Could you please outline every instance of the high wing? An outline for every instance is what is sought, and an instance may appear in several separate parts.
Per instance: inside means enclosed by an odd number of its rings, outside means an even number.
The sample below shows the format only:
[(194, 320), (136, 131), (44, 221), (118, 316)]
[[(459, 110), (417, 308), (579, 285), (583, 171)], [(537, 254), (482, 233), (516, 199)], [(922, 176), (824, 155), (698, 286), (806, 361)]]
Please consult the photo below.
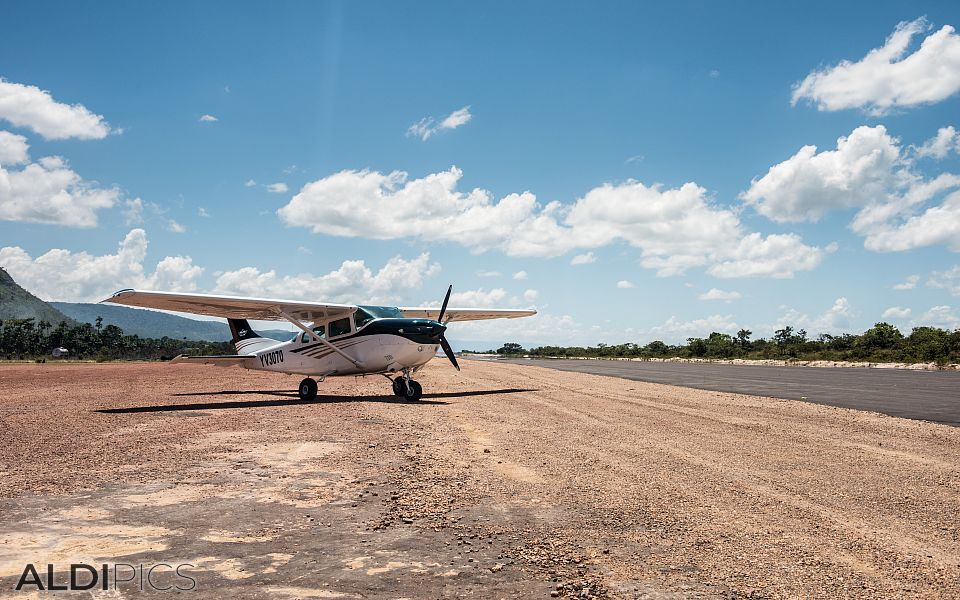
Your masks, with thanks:
[[(444, 314), (444, 322), (483, 320), (506, 318), (518, 318), (536, 315), (536, 310), (489, 309), (474, 309), (448, 308)], [(414, 307), (400, 307), (399, 309), (406, 318), (422, 318), (435, 319), (439, 316), (440, 308)]]
[(201, 294), (193, 294), (128, 289), (117, 292), (103, 302), (139, 307), (206, 315), (232, 319), (275, 320), (287, 320), (278, 311), (302, 321), (316, 321), (348, 315), (355, 311), (356, 305), (336, 304)]

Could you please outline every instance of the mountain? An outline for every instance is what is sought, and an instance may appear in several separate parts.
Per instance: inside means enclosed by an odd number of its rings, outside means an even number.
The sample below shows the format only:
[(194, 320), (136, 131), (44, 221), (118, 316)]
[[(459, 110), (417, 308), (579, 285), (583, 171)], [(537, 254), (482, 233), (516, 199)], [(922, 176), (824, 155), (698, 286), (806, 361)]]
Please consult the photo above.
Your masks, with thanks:
[(0, 320), (34, 318), (36, 323), (42, 320), (50, 323), (54, 326), (65, 320), (70, 325), (76, 324), (73, 320), (54, 307), (36, 297), (16, 283), (13, 279), (4, 269), (0, 268)]
[[(228, 325), (223, 321), (202, 321), (147, 309), (142, 309), (106, 304), (51, 302), (52, 306), (77, 321), (94, 324), (97, 317), (102, 317), (104, 325), (112, 324), (118, 326), (128, 335), (137, 335), (143, 338), (160, 338), (164, 336), (177, 339), (212, 341), (229, 341), (231, 337)], [(257, 331), (260, 335), (280, 340), (288, 340), (293, 336), (293, 332), (278, 330)]]

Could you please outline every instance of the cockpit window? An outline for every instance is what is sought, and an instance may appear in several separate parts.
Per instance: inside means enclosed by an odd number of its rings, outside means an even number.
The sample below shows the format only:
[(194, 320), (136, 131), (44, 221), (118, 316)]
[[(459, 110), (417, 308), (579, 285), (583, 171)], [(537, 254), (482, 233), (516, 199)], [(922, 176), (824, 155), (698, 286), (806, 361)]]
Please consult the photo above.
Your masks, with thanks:
[[(313, 331), (321, 338), (325, 338), (325, 328), (322, 326), (313, 327)], [(301, 343), (307, 343), (314, 340), (314, 338), (305, 332), (301, 336)]]
[(330, 338), (350, 333), (351, 329), (350, 318), (348, 317), (338, 320), (329, 322), (328, 325)]
[(353, 315), (356, 327), (358, 330), (362, 327), (368, 322), (374, 319), (375, 317), (362, 307), (359, 307)]
[(359, 306), (357, 312), (363, 311), (372, 316), (372, 318), (402, 318), (403, 316), (402, 312), (397, 307), (379, 306)]

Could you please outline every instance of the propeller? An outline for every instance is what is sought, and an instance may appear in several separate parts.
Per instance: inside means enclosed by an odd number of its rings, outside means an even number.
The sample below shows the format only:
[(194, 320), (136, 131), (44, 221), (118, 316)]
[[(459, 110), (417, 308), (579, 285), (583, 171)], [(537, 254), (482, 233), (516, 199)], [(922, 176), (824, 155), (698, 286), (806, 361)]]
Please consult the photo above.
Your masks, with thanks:
[[(443, 334), (446, 328), (444, 327), (442, 331), (438, 334), (437, 338), (445, 354), (456, 369), (461, 371), (454, 353), (450, 345)], [(447, 291), (437, 318), (437, 322), (441, 322), (446, 311), (447, 307), (452, 291), (452, 285), (450, 285)]]

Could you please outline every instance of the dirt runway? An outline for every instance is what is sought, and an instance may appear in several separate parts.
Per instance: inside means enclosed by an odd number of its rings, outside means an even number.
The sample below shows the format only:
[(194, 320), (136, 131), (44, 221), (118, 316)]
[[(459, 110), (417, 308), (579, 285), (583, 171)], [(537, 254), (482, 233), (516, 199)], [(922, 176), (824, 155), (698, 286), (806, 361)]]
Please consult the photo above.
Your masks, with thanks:
[[(0, 366), (0, 596), (27, 598), (32, 594), (13, 591), (25, 564), (185, 564), (196, 583), (188, 598), (653, 597), (960, 597), (960, 428), (799, 402), (683, 388), (526, 366), (469, 361), (460, 373), (436, 360), (418, 377), (426, 391), (423, 403), (396, 402), (382, 377), (334, 379), (322, 384), (317, 402), (301, 403), (294, 392), (299, 378), (232, 369), (158, 364)], [(124, 598), (140, 594), (132, 582), (118, 585)], [(169, 572), (158, 576), (161, 584), (174, 583)]]

